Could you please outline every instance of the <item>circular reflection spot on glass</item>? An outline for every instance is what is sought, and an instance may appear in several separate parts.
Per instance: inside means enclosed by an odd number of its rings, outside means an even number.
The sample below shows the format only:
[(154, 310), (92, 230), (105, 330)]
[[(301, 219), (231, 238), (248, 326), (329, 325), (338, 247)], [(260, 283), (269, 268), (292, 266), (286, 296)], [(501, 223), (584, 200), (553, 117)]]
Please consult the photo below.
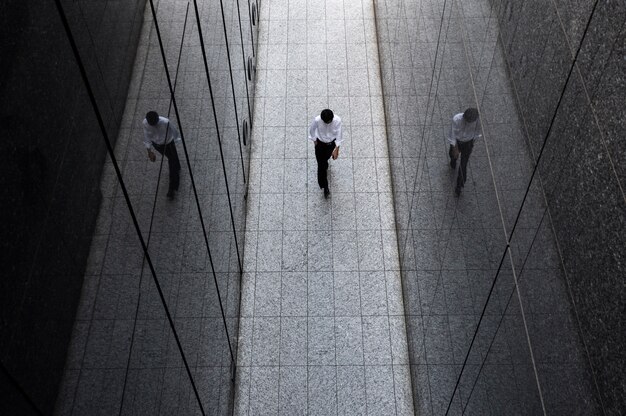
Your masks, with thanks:
[(253, 75), (253, 68), (252, 57), (248, 57), (247, 66), (248, 80), (251, 81), (252, 81)]
[(249, 131), (248, 122), (249, 121), (245, 120), (243, 122), (243, 142), (244, 146), (247, 145), (248, 135), (249, 137)]

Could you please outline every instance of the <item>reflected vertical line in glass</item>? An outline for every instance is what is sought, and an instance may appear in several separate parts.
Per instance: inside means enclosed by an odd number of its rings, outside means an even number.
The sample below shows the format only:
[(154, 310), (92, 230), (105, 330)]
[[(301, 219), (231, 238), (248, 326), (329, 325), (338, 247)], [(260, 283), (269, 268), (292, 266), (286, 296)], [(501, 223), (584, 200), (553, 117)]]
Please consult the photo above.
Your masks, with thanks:
[[(118, 416), (122, 416), (123, 411), (129, 372), (131, 365), (132, 352), (134, 345), (141, 299), (141, 289), (138, 294), (133, 323), (133, 328), (130, 341), (129, 352), (122, 389), (122, 395), (120, 399)], [(165, 158), (163, 153), (160, 163), (152, 206), (150, 222), (148, 230), (147, 247), (149, 249), (157, 204), (158, 192), (163, 170), (164, 160)], [(175, 79), (174, 80), (174, 91), (176, 90), (178, 79), (180, 65), (188, 18), (189, 4), (187, 4), (177, 63)], [(139, 279), (139, 288), (142, 287), (145, 267), (146, 263), (144, 254), (144, 260), (141, 267)], [(170, 117), (173, 104), (172, 96), (170, 99), (168, 110), (168, 120)], [(169, 123), (167, 128), (169, 129)], [(168, 133), (166, 132), (166, 138)]]
[(0, 360), (0, 372), (4, 374), (7, 379), (9, 380), (9, 384), (13, 385), (16, 390), (18, 390), (21, 395), (31, 408), (31, 409), (39, 415), (43, 416), (44, 414), (37, 406), (31, 398), (22, 387), (19, 383), (9, 372)]
[(253, 26), (256, 27), (256, 25), (253, 18), (252, 12), (252, 8), (253, 6), (251, 5), (249, 0), (248, 1), (248, 12), (249, 18), (250, 34), (251, 40), (253, 57), (256, 53), (255, 49), (256, 50), (254, 39), (254, 33)]
[[(149, 0), (151, 7), (161, 54), (165, 72), (176, 116), (179, 122), (179, 127), (184, 150), (190, 175), (191, 184), (193, 190), (202, 230), (212, 271), (221, 312), (225, 331), (228, 343), (231, 360), (234, 360), (234, 355), (231, 344), (220, 291), (208, 240), (207, 232), (197, 191), (197, 189), (184, 134), (183, 126), (171, 81), (163, 44), (154, 7), (153, 0)], [(203, 41), (200, 27), (198, 27), (200, 37), (205, 65), (207, 65)], [(219, 129), (218, 132), (218, 139), (224, 172), (226, 173), (221, 144), (221, 140), (219, 140)], [(215, 114), (215, 108), (213, 100), (212, 90), (210, 87), (214, 115), (217, 128), (217, 118)], [(228, 191), (228, 185), (226, 175), (225, 178), (230, 209), (230, 195)], [(231, 220), (234, 228), (234, 221), (231, 207)], [(196, 15), (199, 24), (199, 16), (196, 6)], [(237, 247), (237, 255), (239, 260), (239, 252)], [(236, 234), (234, 234), (236, 243)], [(241, 262), (239, 266), (241, 269)]]
[[(523, 198), (517, 213), (516, 219), (509, 235), (505, 252), (510, 251), (510, 242), (518, 224), (521, 213), (528, 196), (532, 182), (537, 171), (542, 156), (559, 110), (573, 71), (577, 63), (579, 54), (585, 39), (599, 0), (595, 0), (589, 17), (586, 23), (580, 42), (573, 60), (568, 71), (568, 74), (556, 105), (540, 151)], [(539, 393), (539, 397), (544, 415), (546, 413), (546, 409), (538, 373), (537, 370), (525, 316), (522, 309), (522, 318), (530, 352), (535, 379)], [(449, 403), (446, 415), (448, 414), (455, 394), (459, 384), (471, 350), (471, 343), (466, 356)], [(484, 316), (486, 306), (492, 291), (491, 289), (486, 303), (478, 323), (472, 341), (472, 345)], [(493, 288), (500, 272), (502, 260), (492, 286)], [(519, 290), (518, 283), (516, 280), (515, 287), (519, 295)], [(470, 70), (470, 78), (474, 86), (473, 78)], [(475, 86), (473, 87), (475, 96), (476, 95)], [(522, 304), (520, 300), (520, 309)]]
[[(240, 4), (239, 0), (236, 0), (239, 26), (240, 38), (243, 69), (245, 73), (246, 64), (243, 35), (242, 29), (240, 8)], [(248, 77), (244, 76), (245, 85), (246, 89), (246, 95), (248, 114), (248, 119), (252, 121), (251, 111), (249, 91), (248, 82)], [(244, 183), (246, 182), (245, 173), (244, 169)], [(245, 145), (245, 138), (244, 140), (244, 147)], [(242, 163), (243, 161), (243, 154), (242, 156)]]
[[(198, 32), (203, 59), (203, 63), (205, 68), (205, 73), (209, 89), (216, 132), (222, 165), (229, 208), (237, 257), (238, 262), (239, 272), (242, 273), (242, 264), (239, 249), (236, 228), (234, 221), (234, 217), (230, 192), (224, 157), (223, 148), (217, 115), (215, 105), (214, 97), (206, 53), (206, 49), (202, 32), (202, 28), (197, 0), (194, 0), (194, 8), (196, 17), (196, 21), (198, 28)], [(234, 357), (231, 349), (231, 358), (234, 359)], [(221, 302), (219, 307), (222, 307)], [(205, 241), (206, 239), (206, 232), (205, 234)]]
[[(235, 120), (237, 128), (237, 132), (240, 154), (243, 178), (245, 184), (246, 179), (245, 172), (245, 168), (243, 160), (243, 152), (241, 142), (241, 136), (240, 132), (238, 112), (237, 108), (236, 95), (234, 85), (234, 81), (228, 36), (228, 31), (226, 23), (223, 2), (223, 0), (220, 0), (220, 6), (222, 18), (227, 56), (231, 84), (231, 88), (233, 96), (233, 103), (235, 116)], [(233, 223), (233, 232), (235, 232), (235, 228)], [(198, 25), (202, 24), (198, 20)]]

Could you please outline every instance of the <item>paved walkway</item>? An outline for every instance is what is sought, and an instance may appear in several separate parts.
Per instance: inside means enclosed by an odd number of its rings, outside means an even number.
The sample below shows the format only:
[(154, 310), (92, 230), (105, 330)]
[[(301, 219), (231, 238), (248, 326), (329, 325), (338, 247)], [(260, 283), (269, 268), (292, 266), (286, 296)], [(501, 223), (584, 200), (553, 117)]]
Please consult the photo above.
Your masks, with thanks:
[[(413, 415), (413, 405), (399, 267), (373, 5), (372, 0), (330, 0), (313, 3), (302, 0), (265, 0), (261, 6), (258, 64), (250, 173), (235, 405), (236, 414), (258, 414), (323, 415), (340, 414)], [(329, 173), (331, 196), (327, 201), (316, 183), (316, 164), (312, 146), (305, 135), (311, 118), (328, 106), (343, 119), (345, 140), (339, 159), (331, 162)]]

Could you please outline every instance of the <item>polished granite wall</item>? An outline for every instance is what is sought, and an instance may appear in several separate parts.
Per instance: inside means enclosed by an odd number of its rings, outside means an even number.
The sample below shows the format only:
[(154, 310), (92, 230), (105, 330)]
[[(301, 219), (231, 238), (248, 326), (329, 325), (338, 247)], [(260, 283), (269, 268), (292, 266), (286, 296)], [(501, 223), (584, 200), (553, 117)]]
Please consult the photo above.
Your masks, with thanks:
[[(624, 63), (626, 48), (626, 6), (625, 2), (599, 1), (594, 12), (592, 2), (553, 2), (531, 1), (521, 2), (504, 0), (498, 16), (502, 38), (502, 47), (506, 53), (511, 81), (516, 91), (518, 111), (523, 120), (535, 160), (545, 138), (561, 92), (565, 86), (565, 93), (539, 165), (564, 271), (565, 282), (571, 297), (571, 305), (590, 364), (596, 397), (604, 414), (623, 414), (626, 409), (626, 375), (624, 316), (626, 297), (624, 278), (626, 274), (625, 252), (626, 242), (626, 171), (623, 160), (626, 155), (626, 143), (623, 139), (626, 125), (626, 67)], [(564, 84), (574, 56), (582, 40), (582, 47), (569, 83)]]
[[(99, 182), (106, 153), (97, 124), (54, 2), (8, 1), (0, 5), (0, 53), (2, 61), (0, 77), (0, 122), (6, 158), (0, 169), (2, 199), (2, 248), (4, 268), (0, 292), (1, 317), (0, 330), (0, 359), (7, 373), (3, 373), (3, 382), (13, 377), (31, 397), (36, 406), (47, 414), (51, 413), (62, 374), (75, 311), (78, 303), (90, 243), (100, 200)], [(116, 137), (121, 118), (141, 23), (144, 1), (130, 3), (115, 1), (97, 2), (64, 2), (72, 28), (88, 64), (88, 71), (110, 135)], [(1, 414), (20, 414), (28, 408), (15, 390), (4, 390), (9, 384), (2, 384), (3, 397), (12, 397), (16, 401), (3, 400)]]
[[(0, 280), (1, 314), (0, 339), (2, 414), (42, 413), (63, 415), (124, 414), (200, 414), (190, 380), (195, 381), (205, 413), (224, 414), (232, 407), (234, 357), (237, 351), (240, 282), (254, 82), (254, 49), (257, 21), (251, 22), (253, 1), (239, 0), (234, 2), (198, 1), (212, 91), (210, 95), (192, 2), (172, 0), (155, 1), (156, 22), (147, 1), (67, 1), (62, 2), (117, 159), (128, 194), (155, 270), (154, 280), (146, 261), (125, 200), (54, 2), (3, 2), (0, 7), (2, 23), (1, 129), (10, 154), (2, 168), (2, 241), (6, 272)], [(167, 201), (168, 164), (147, 162), (141, 122), (149, 109), (172, 118), (185, 138), (176, 146), (182, 166), (181, 187), (174, 201)], [(167, 63), (177, 99), (179, 118), (173, 108), (156, 32), (158, 20)], [(167, 304), (192, 376), (187, 373), (164, 309)], [(162, 303), (155, 282), (159, 282), (166, 300)]]
[[(232, 408), (234, 359), (237, 353), (241, 269), (250, 140), (243, 127), (250, 119), (255, 74), (252, 67), (248, 78), (248, 56), (253, 60), (257, 26), (250, 21), (252, 2), (207, 0), (196, 2), (207, 60), (203, 57), (194, 2), (174, 0), (154, 1), (154, 17), (150, 2), (146, 2), (139, 41), (114, 152), (155, 273), (150, 270), (137, 237), (122, 190), (111, 163), (106, 161), (100, 185), (103, 195), (90, 250), (64, 374), (55, 409), (55, 415), (128, 414), (228, 414)], [(182, 166), (180, 187), (173, 201), (167, 200), (168, 163), (157, 154), (156, 164), (147, 160), (141, 121), (150, 109), (170, 118), (178, 127), (183, 139), (175, 145)], [(158, 26), (178, 111), (170, 93), (157, 30)], [(164, 296), (162, 300), (157, 289), (157, 281)]]
[[(596, 414), (604, 412), (593, 362), (578, 323), (577, 304), (570, 295), (569, 273), (562, 240), (576, 248), (579, 240), (563, 233), (577, 232), (559, 221), (546, 195), (557, 190), (580, 200), (575, 191), (564, 186), (564, 180), (542, 168), (542, 175), (531, 176), (536, 163), (535, 129), (550, 122), (549, 111), (538, 104), (527, 106), (537, 112), (531, 123), (519, 110), (519, 95), (528, 91), (518, 86), (508, 67), (523, 62), (536, 82), (536, 94), (556, 105), (559, 76), (568, 73), (560, 66), (537, 69), (541, 59), (527, 49), (514, 55), (502, 40), (515, 30), (523, 40), (533, 33), (532, 45), (558, 35), (558, 28), (548, 20), (529, 27), (529, 21), (509, 28), (508, 19), (516, 20), (523, 11), (545, 17), (534, 2), (427, 0), (376, 1), (377, 24), (394, 195), (415, 406), (421, 414), (523, 414)], [(448, 167), (447, 142), (451, 116), (471, 106), (479, 108), (484, 134), (476, 143), (468, 166), (468, 181), (460, 197), (454, 197), (455, 172)], [(553, 43), (550, 63), (561, 62), (563, 54)], [(612, 227), (624, 227), (618, 211), (613, 211)], [(589, 227), (587, 241), (596, 241), (601, 234)], [(573, 30), (581, 31), (573, 16), (567, 20)], [(617, 302), (623, 302), (623, 295), (613, 295)]]

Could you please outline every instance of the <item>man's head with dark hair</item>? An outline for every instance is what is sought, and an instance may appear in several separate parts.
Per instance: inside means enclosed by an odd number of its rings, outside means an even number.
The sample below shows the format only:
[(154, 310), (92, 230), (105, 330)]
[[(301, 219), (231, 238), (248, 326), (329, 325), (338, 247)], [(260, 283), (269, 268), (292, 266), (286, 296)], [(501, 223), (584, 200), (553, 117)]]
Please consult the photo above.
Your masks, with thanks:
[(478, 110), (475, 108), (467, 108), (464, 113), (463, 117), (466, 122), (473, 122), (477, 120), (479, 115)]
[(333, 112), (329, 109), (324, 109), (321, 113), (321, 119), (327, 124), (331, 123), (334, 117), (334, 116)]
[(153, 126), (157, 124), (159, 120), (159, 116), (157, 112), (153, 111), (149, 111), (146, 115), (146, 119), (148, 123), (149, 124)]

